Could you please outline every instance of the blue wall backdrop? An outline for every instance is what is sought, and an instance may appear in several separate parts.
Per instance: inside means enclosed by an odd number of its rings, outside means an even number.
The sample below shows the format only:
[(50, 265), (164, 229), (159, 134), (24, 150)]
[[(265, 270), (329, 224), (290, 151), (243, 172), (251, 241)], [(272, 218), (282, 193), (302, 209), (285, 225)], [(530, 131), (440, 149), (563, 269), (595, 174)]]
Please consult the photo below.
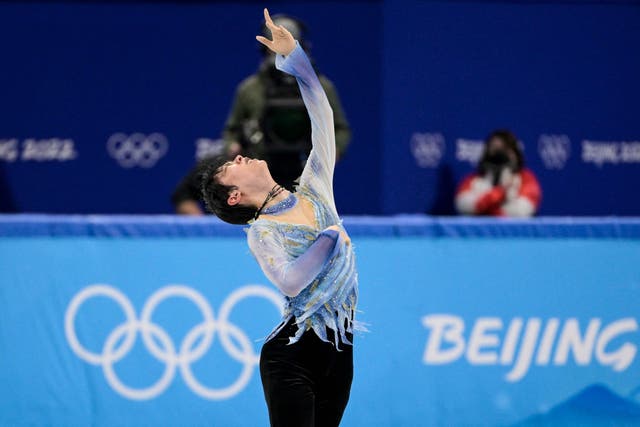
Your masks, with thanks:
[[(255, 36), (261, 29), (263, 3), (171, 2), (22, 3), (2, 2), (0, 6), (0, 54), (5, 65), (0, 72), (0, 87), (3, 93), (0, 108), (0, 181), (4, 176), (8, 189), (0, 196), (7, 207), (23, 211), (75, 213), (155, 213), (170, 212), (169, 195), (178, 181), (195, 162), (197, 139), (219, 139), (237, 84), (256, 71), (261, 58)], [(355, 213), (374, 212), (379, 209), (379, 126), (381, 7), (377, 2), (353, 2), (328, 6), (323, 2), (271, 4), (273, 13), (285, 12), (304, 20), (310, 29), (309, 36), (318, 69), (336, 83), (355, 137), (350, 151), (335, 173), (342, 185), (336, 192), (347, 210)], [(167, 153), (150, 168), (124, 168), (109, 155), (106, 142), (116, 133), (148, 135), (159, 132), (168, 142)], [(25, 140), (51, 140), (72, 140), (75, 156), (55, 147), (36, 159), (24, 155)], [(12, 151), (11, 140), (18, 148)]]
[[(336, 197), (341, 212), (349, 214), (419, 212), (451, 215), (454, 185), (474, 167), (480, 141), (492, 128), (509, 127), (521, 138), (529, 164), (541, 180), (544, 195), (540, 213), (548, 215), (639, 215), (640, 199), (631, 196), (630, 184), (640, 180), (640, 55), (636, 55), (640, 39), (640, 3), (633, 1), (600, 2), (584, 1), (536, 2), (395, 0), (332, 2), (270, 2), (271, 11), (291, 13), (307, 22), (317, 64), (336, 84), (353, 130), (352, 146), (336, 171)], [(193, 162), (198, 148), (207, 148), (220, 135), (237, 83), (256, 69), (260, 57), (253, 37), (259, 27), (263, 2), (14, 2), (0, 2), (0, 185), (1, 211), (104, 213), (170, 213), (168, 197), (174, 185)], [(145, 135), (163, 155), (148, 160), (151, 167), (123, 167), (109, 154), (108, 140), (138, 134)]]
[[(343, 426), (419, 426), (640, 425), (640, 366), (637, 353), (640, 337), (637, 301), (640, 290), (640, 222), (592, 221), (504, 222), (415, 221), (411, 228), (391, 220), (357, 221), (346, 219), (357, 252), (360, 284), (359, 319), (368, 323), (370, 332), (356, 337), (354, 383)], [(267, 426), (267, 415), (256, 365), (260, 341), (279, 320), (276, 294), (249, 253), (241, 230), (209, 221), (124, 218), (3, 218), (0, 222), (0, 400), (0, 425), (191, 426)], [(225, 230), (226, 238), (202, 238), (201, 228)]]
[[(402, 0), (384, 3), (384, 17), (390, 21), (384, 30), (383, 153), (384, 163), (383, 206), (384, 212), (423, 211), (439, 214), (451, 213), (453, 187), (464, 173), (470, 171), (473, 142), (484, 138), (492, 128), (505, 127), (512, 129), (523, 142), (527, 161), (540, 179), (543, 189), (542, 214), (553, 215), (587, 214), (638, 214), (640, 206), (629, 194), (630, 184), (640, 179), (640, 108), (636, 102), (640, 97), (640, 56), (633, 52), (640, 43), (640, 2), (441, 2)], [(423, 147), (423, 168), (417, 165), (409, 148), (411, 139), (416, 147)]]

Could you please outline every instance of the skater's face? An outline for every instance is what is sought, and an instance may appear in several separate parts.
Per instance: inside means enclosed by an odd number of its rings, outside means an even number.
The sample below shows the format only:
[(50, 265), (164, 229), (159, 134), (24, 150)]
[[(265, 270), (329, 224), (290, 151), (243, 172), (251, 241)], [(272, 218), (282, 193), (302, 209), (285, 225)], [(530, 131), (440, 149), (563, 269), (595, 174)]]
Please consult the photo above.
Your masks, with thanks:
[[(237, 191), (246, 196), (262, 191), (263, 187), (272, 180), (267, 164), (264, 160), (254, 159), (238, 155), (231, 161), (227, 162), (221, 166), (220, 170), (216, 176), (219, 183), (224, 185), (237, 187)], [(229, 204), (233, 206), (235, 200), (230, 199)]]

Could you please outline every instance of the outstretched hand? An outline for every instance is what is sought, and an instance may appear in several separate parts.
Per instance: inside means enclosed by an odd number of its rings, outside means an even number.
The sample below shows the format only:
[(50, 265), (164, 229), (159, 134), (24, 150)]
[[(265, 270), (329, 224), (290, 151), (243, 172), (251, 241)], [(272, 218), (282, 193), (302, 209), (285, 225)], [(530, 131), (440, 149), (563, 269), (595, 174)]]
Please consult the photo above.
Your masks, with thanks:
[(266, 7), (264, 10), (264, 15), (267, 28), (271, 31), (272, 40), (262, 36), (256, 36), (256, 39), (275, 53), (287, 56), (295, 49), (296, 45), (294, 38), (288, 30), (281, 25), (277, 26), (274, 24)]

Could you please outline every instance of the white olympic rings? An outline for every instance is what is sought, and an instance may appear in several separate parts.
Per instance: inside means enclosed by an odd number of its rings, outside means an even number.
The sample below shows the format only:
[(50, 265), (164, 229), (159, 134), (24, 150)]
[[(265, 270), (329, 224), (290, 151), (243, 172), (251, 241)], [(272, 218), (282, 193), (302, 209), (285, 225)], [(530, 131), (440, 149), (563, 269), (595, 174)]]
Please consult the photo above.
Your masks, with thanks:
[(131, 168), (137, 166), (144, 168), (150, 168), (154, 166), (160, 158), (164, 156), (168, 150), (169, 144), (166, 137), (160, 133), (153, 133), (149, 135), (145, 135), (141, 133), (135, 133), (128, 135), (121, 133), (115, 133), (107, 140), (107, 150), (112, 157), (124, 168)]
[[(237, 289), (229, 295), (222, 305), (217, 320), (207, 300), (197, 291), (185, 285), (169, 285), (160, 289), (150, 296), (143, 308), (138, 321), (132, 302), (121, 292), (113, 286), (102, 284), (94, 284), (85, 288), (73, 297), (65, 313), (65, 332), (67, 340), (75, 354), (89, 363), (102, 366), (105, 377), (110, 386), (118, 393), (130, 399), (139, 400), (152, 399), (164, 392), (174, 378), (176, 368), (180, 369), (181, 374), (187, 385), (195, 394), (207, 399), (218, 400), (231, 398), (243, 390), (251, 378), (254, 368), (259, 362), (259, 355), (255, 353), (253, 345), (245, 332), (229, 322), (229, 316), (237, 303), (248, 297), (261, 297), (273, 303), (282, 315), (283, 305), (283, 298), (272, 289), (258, 285), (250, 285)], [(120, 306), (126, 318), (125, 322), (114, 328), (106, 339), (101, 353), (90, 352), (79, 342), (75, 327), (75, 320), (78, 310), (87, 299), (99, 296), (110, 298)], [(191, 369), (191, 364), (201, 358), (210, 349), (216, 330), (223, 347), (232, 358), (244, 365), (238, 379), (227, 387), (218, 389), (207, 387), (196, 379)], [(138, 331), (141, 333), (144, 345), (153, 357), (166, 364), (163, 374), (155, 383), (145, 388), (138, 389), (130, 387), (120, 380), (114, 369), (114, 364), (124, 358), (134, 345)], [(186, 334), (178, 349), (169, 335), (163, 328), (153, 322), (152, 317), (157, 306), (170, 297), (180, 297), (191, 301), (202, 314), (203, 320)]]

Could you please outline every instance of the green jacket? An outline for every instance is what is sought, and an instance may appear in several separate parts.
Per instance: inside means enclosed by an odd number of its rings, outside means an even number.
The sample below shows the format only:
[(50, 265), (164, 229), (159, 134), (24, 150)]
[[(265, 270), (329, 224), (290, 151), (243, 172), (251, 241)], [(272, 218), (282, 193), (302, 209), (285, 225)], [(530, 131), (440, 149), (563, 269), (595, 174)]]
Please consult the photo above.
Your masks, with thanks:
[[(230, 114), (226, 122), (223, 134), (223, 138), (226, 151), (231, 143), (241, 141), (242, 124), (246, 121), (252, 119), (259, 120), (265, 105), (265, 81), (266, 77), (263, 72), (258, 72), (247, 78), (239, 84)], [(334, 113), (334, 121), (337, 157), (340, 158), (348, 146), (351, 136), (350, 128), (345, 116), (335, 87), (329, 79), (321, 75), (319, 79)], [(244, 154), (259, 157), (263, 154), (263, 147), (252, 146), (252, 152)]]

